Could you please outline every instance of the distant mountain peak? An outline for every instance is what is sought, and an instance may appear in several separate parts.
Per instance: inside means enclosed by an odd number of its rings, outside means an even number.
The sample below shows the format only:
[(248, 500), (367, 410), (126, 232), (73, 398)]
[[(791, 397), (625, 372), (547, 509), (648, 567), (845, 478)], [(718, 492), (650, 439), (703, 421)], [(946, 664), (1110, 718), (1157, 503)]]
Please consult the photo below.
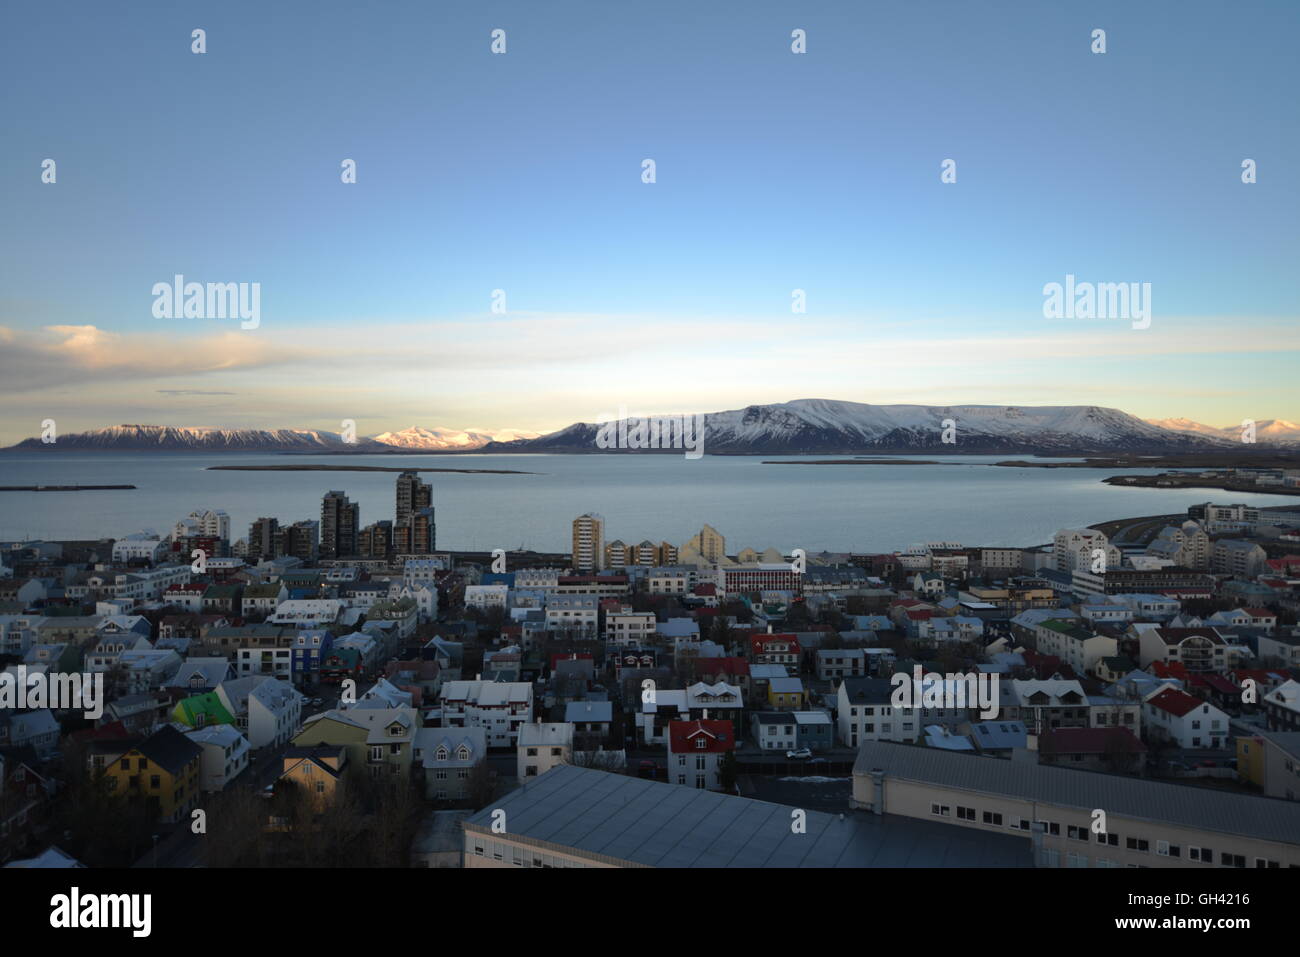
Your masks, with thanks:
[[(1238, 423), (1219, 428), (1203, 424), (1182, 417), (1158, 420), (1145, 420), (1150, 424), (1177, 432), (1215, 437), (1240, 444), (1244, 424)], [(1255, 419), (1255, 437), (1257, 442), (1279, 445), (1291, 445), (1300, 444), (1300, 426), (1290, 421), (1278, 419)]]
[(504, 442), (538, 437), (538, 433), (511, 429), (497, 431), (481, 429), (461, 430), (437, 427), (431, 428), (414, 426), (395, 432), (385, 432), (373, 437), (372, 442), (404, 449), (453, 450), (471, 450), (480, 448), (494, 441)]

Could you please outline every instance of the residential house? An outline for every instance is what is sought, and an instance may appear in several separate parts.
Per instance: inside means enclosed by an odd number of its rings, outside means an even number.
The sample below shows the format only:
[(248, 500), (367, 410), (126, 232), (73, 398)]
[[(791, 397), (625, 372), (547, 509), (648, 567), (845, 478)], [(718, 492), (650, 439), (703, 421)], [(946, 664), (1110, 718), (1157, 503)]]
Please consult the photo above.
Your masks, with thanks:
[(466, 681), (447, 681), (443, 686), (440, 699), (444, 727), (481, 727), (486, 731), (488, 747), (513, 747), (517, 744), (519, 727), (532, 721), (533, 701), (533, 686), (526, 682), (492, 682), (480, 680)]
[(796, 677), (772, 678), (768, 684), (767, 701), (768, 706), (777, 710), (801, 710), (806, 703), (806, 693), (801, 679)]
[(472, 797), (473, 780), (477, 770), (483, 766), (487, 756), (486, 731), (480, 727), (459, 728), (420, 728), (415, 735), (413, 759), (417, 766), (423, 770), (426, 797), (432, 800), (462, 801)]
[(518, 731), (517, 758), (518, 779), (522, 784), (529, 779), (541, 776), (555, 766), (571, 762), (574, 745), (574, 726), (568, 722), (530, 723), (521, 724)]
[(1057, 764), (1088, 770), (1135, 773), (1142, 769), (1146, 756), (1146, 746), (1131, 730), (1121, 727), (1102, 728), (1060, 728), (1048, 730), (1038, 737), (1038, 762), (1045, 764)]
[(305, 794), (318, 809), (332, 804), (348, 770), (349, 749), (343, 745), (318, 744), (309, 746), (291, 746), (285, 749), (281, 761), (282, 768), (276, 786), (277, 792), (286, 786)]
[(691, 721), (672, 721), (668, 730), (668, 776), (670, 782), (702, 789), (716, 790), (722, 788), (721, 767), (724, 756), (735, 753), (735, 738), (731, 721), (698, 719)]
[(220, 792), (247, 768), (249, 763), (250, 749), (247, 739), (228, 723), (214, 723), (186, 731), (184, 735), (202, 749), (200, 761), (200, 787), (203, 792)]
[(1300, 731), (1300, 681), (1291, 679), (1264, 694), (1260, 701), (1270, 731), (1281, 732), (1293, 732)]
[(365, 768), (373, 776), (410, 775), (412, 768), (415, 737), (421, 726), (419, 712), (412, 708), (352, 708), (345, 711), (331, 710), (308, 717), (292, 740), (296, 747), (327, 745), (347, 748), (349, 763)]
[(185, 819), (197, 804), (201, 790), (201, 770), (202, 748), (171, 725), (164, 725), (148, 737), (125, 751), (119, 759), (105, 766), (104, 772), (110, 792), (135, 801), (144, 801), (150, 817), (172, 823)]
[(235, 725), (245, 736), (254, 750), (278, 746), (291, 739), (300, 722), (303, 696), (288, 683), (265, 675), (255, 675), (224, 682), (216, 691), (225, 710), (235, 718)]
[(1147, 727), (1155, 736), (1172, 742), (1181, 748), (1224, 748), (1229, 730), (1229, 716), (1216, 707), (1176, 688), (1166, 688), (1153, 694), (1144, 701), (1144, 717)]
[(864, 677), (866, 673), (866, 664), (867, 656), (865, 650), (861, 648), (819, 649), (815, 653), (817, 679), (837, 684), (846, 677)]

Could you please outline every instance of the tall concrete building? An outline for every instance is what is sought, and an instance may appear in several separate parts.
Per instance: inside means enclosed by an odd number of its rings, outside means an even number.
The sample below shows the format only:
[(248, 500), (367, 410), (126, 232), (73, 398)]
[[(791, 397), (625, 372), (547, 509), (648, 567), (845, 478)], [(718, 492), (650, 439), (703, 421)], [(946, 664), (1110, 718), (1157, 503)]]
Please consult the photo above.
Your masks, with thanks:
[(596, 513), (588, 513), (574, 519), (572, 529), (572, 551), (574, 570), (580, 572), (590, 572), (602, 570), (604, 566), (604, 518)]
[(325, 558), (355, 556), (358, 552), (360, 523), (358, 504), (350, 502), (344, 491), (332, 490), (323, 497), (320, 530), (320, 557)]
[(389, 558), (393, 552), (394, 538), (394, 527), (392, 522), (387, 520), (381, 520), (365, 527), (360, 533), (359, 540), (359, 553), (362, 557), (385, 559)]
[(263, 559), (272, 559), (281, 555), (282, 541), (282, 533), (277, 518), (260, 517), (251, 524), (246, 549), (246, 560), (252, 565)]
[(402, 472), (396, 482), (396, 498), (395, 525), (401, 526), (407, 523), (414, 512), (432, 506), (432, 489), (430, 485), (422, 481), (416, 472)]
[(317, 560), (319, 556), (320, 522), (312, 520), (303, 520), (281, 528), (281, 555), (296, 557), (309, 564)]
[(430, 506), (413, 510), (403, 524), (394, 527), (394, 549), (400, 555), (429, 555), (436, 549), (436, 534), (435, 509)]

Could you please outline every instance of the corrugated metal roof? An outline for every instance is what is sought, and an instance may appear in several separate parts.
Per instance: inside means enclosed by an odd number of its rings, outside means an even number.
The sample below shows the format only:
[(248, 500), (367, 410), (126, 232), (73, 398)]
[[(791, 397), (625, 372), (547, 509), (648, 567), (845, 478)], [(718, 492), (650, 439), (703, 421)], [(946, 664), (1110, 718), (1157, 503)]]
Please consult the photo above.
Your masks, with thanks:
[(1032, 867), (1029, 839), (902, 817), (849, 812), (843, 816), (807, 810), (805, 834), (792, 833), (792, 807), (562, 764), (468, 819), (465, 827), (491, 840), (494, 811), (504, 810), (508, 837), (547, 843), (560, 850), (595, 855), (644, 866), (667, 867)]

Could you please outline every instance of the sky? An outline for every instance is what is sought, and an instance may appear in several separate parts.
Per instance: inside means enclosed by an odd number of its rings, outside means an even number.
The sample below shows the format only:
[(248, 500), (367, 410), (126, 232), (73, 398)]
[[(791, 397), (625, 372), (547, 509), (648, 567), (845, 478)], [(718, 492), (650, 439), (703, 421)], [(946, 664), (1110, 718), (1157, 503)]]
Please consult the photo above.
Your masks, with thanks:
[[(1295, 54), (1300, 5), (1293, 2), (768, 2), (551, 2), (73, 3), (54, 1), (0, 7), (0, 445), (35, 434), (52, 417), (62, 433), (125, 423), (337, 430), (349, 418), (363, 436), (410, 426), (547, 431), (617, 413), (711, 411), (812, 397), (883, 403), (1112, 406), (1146, 418), (1184, 417), (1222, 427), (1248, 418), (1300, 420), (1300, 176), (1300, 59)], [(1079, 281), (1150, 283), (1151, 321), (1044, 317), (1044, 286), (1070, 274)], [(256, 329), (225, 318), (156, 318), (153, 286), (185, 281), (259, 283), (261, 311)], [(792, 53), (792, 30), (806, 30), (806, 54)], [(1255, 160), (1258, 181), (1242, 183), (1242, 160)], [(206, 53), (192, 53), (194, 28), (206, 30)], [(356, 183), (341, 182), (343, 160), (356, 161)], [(505, 53), (491, 52), (493, 29), (505, 30)], [(1106, 30), (1106, 53), (1091, 52), (1096, 28)], [(643, 159), (655, 160), (655, 183), (642, 182)], [(43, 160), (55, 159), (55, 183), (42, 182)], [(956, 183), (940, 180), (946, 159), (956, 161)], [(806, 312), (791, 311), (794, 289), (805, 291)], [(492, 311), (494, 290), (504, 290), (505, 314)]]

